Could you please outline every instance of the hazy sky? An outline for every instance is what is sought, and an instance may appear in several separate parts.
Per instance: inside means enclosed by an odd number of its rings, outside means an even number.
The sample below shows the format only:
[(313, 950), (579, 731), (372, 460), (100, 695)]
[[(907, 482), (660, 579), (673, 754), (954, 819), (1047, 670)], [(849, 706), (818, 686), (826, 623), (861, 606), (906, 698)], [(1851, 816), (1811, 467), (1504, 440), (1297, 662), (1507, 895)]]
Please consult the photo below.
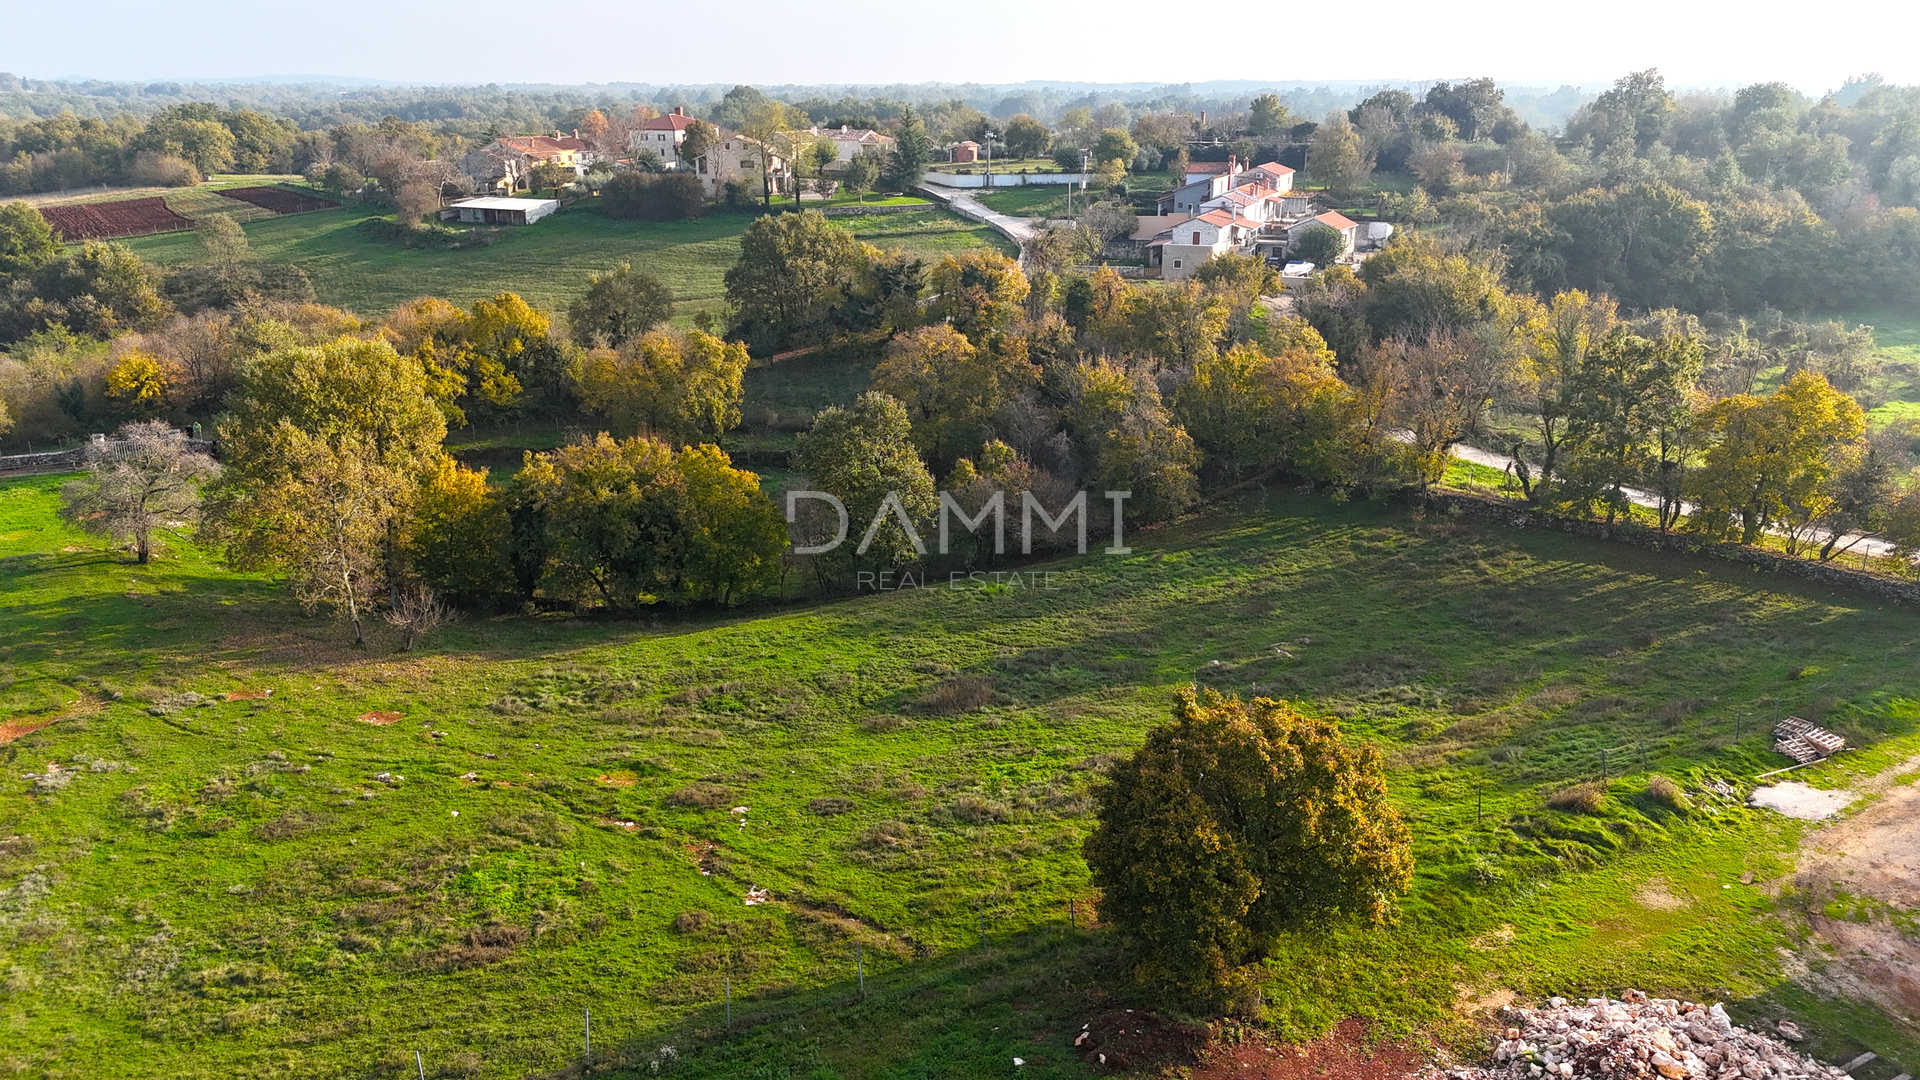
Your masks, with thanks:
[(320, 73), (413, 82), (863, 83), (1055, 80), (1181, 82), (1209, 80), (1414, 80), (1491, 75), (1504, 81), (1551, 85), (1606, 81), (1631, 70), (1658, 66), (1674, 86), (1782, 80), (1810, 93), (1836, 88), (1847, 76), (1877, 70), (1893, 83), (1920, 83), (1919, 17), (1911, 0), (1865, 0), (1833, 8), (1802, 3), (1627, 0), (1590, 4), (1490, 0), (1472, 5), (1386, 0), (1351, 6), (1113, 1), (1094, 5), (1028, 0), (978, 0), (936, 4), (843, 0), (820, 3), (729, 0), (708, 4), (576, 0), (547, 4), (405, 0), (337, 0), (324, 4), (286, 5), (254, 0), (0, 0), (0, 70), (36, 78), (177, 79)]

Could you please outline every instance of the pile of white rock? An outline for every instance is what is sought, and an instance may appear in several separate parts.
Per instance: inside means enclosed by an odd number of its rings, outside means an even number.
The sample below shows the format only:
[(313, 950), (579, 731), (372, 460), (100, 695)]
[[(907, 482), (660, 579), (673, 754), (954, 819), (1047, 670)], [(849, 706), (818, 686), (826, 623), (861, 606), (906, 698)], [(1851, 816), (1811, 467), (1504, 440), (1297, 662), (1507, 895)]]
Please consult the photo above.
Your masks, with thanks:
[[(1847, 1080), (1845, 1071), (1803, 1057), (1775, 1039), (1735, 1026), (1720, 1004), (1704, 1005), (1667, 999), (1650, 999), (1640, 991), (1628, 991), (1624, 1000), (1596, 998), (1579, 1005), (1557, 997), (1537, 1009), (1509, 1008), (1502, 1012), (1508, 1025), (1494, 1052), (1494, 1067), (1451, 1071), (1454, 1080), (1508, 1080), (1512, 1078), (1556, 1077), (1607, 1080)], [(1783, 1021), (1782, 1032), (1796, 1036), (1798, 1031)]]

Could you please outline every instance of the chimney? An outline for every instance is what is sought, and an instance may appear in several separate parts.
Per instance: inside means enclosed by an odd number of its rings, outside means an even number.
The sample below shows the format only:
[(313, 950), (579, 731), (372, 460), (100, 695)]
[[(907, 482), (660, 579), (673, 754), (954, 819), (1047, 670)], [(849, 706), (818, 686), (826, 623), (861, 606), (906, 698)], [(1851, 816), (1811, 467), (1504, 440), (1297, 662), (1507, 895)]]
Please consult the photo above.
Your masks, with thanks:
[(677, 116), (681, 116), (685, 115), (683, 106), (675, 106), (673, 109), (673, 115)]
[(846, 134), (849, 130), (849, 126), (843, 123), (841, 127), (841, 132)]
[(1207, 112), (1203, 109), (1200, 113), (1200, 125), (1203, 129), (1207, 124)]

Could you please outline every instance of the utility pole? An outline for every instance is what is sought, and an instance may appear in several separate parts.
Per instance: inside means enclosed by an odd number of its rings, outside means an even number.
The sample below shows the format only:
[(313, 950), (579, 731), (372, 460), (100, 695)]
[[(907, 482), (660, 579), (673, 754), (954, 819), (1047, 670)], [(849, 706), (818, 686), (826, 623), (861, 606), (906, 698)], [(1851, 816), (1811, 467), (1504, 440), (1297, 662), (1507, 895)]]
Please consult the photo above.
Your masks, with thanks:
[(993, 130), (989, 127), (983, 127), (983, 133), (986, 167), (984, 187), (992, 187), (991, 157), (993, 136)]

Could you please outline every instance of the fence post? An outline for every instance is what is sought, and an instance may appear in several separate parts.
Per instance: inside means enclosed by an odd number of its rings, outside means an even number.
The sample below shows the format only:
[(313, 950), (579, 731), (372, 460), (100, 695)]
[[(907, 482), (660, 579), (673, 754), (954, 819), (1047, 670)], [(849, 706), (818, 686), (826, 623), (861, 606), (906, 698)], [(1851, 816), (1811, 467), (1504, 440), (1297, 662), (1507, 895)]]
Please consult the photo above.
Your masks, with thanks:
[(424, 1069), (420, 1051), (416, 1050), (416, 1066), (419, 1080), (425, 1080), (424, 1073)]
[(725, 1026), (730, 1028), (731, 1022), (731, 1003), (730, 980), (730, 974), (725, 977)]
[(584, 1015), (584, 1039), (583, 1060), (587, 1067), (591, 1068), (591, 1014), (590, 1007), (586, 1007)]
[(864, 978), (863, 945), (856, 944), (856, 970), (860, 997), (864, 997)]

